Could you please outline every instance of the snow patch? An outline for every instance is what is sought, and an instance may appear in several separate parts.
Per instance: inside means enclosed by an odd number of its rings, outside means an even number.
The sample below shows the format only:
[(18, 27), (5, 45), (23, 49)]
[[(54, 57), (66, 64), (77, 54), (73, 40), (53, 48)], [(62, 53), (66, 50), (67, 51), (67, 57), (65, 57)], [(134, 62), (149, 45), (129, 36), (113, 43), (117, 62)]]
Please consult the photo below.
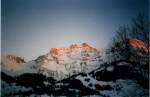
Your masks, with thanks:
[(114, 66), (110, 66), (105, 69), (108, 71), (113, 71), (114, 70)]

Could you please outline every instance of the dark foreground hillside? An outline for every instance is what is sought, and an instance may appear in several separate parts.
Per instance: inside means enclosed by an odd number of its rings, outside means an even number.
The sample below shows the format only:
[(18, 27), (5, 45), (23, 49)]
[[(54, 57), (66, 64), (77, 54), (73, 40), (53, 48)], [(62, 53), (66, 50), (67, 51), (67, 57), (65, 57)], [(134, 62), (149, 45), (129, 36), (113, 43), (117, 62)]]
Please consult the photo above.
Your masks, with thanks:
[(4, 97), (57, 97), (61, 96), (66, 97), (80, 97), (82, 96), (87, 97), (91, 96), (92, 97), (149, 97), (148, 91), (149, 81), (149, 80), (139, 73), (138, 69), (135, 68), (135, 63), (124, 61), (116, 61), (118, 62), (105, 63), (99, 68), (87, 74), (83, 73), (81, 73), (77, 74), (65, 79), (58, 81), (50, 77), (46, 77), (41, 74), (32, 74), (30, 73), (21, 75), (16, 77), (12, 77), (2, 72), (1, 74), (2, 80), (2, 91), (1, 96)]

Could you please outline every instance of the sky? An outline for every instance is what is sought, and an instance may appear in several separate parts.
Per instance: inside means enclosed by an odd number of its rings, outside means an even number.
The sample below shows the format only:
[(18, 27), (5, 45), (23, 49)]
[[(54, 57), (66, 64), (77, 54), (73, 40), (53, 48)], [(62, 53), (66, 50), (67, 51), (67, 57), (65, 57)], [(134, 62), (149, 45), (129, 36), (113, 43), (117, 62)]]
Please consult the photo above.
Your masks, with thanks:
[(119, 27), (120, 26), (126, 24), (131, 24), (131, 20), (140, 12), (146, 16), (148, 16), (148, 0), (2, 0), (1, 5), (1, 34), (1, 50), (2, 54), (14, 54), (22, 57), (28, 60), (32, 60), (41, 55), (48, 53), (50, 48), (57, 47), (66, 47), (72, 44), (80, 43), (88, 43), (95, 47), (100, 48), (106, 48), (109, 43)]

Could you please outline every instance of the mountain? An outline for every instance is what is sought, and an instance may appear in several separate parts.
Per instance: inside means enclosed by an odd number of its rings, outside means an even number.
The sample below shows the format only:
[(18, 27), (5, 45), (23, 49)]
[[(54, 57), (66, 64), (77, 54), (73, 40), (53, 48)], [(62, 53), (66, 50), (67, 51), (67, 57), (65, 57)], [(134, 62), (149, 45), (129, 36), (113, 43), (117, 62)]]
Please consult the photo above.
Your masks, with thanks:
[(2, 71), (6, 73), (7, 74), (14, 76), (23, 74), (24, 73), (39, 73), (44, 75), (48, 77), (52, 77), (58, 80), (69, 77), (69, 76), (80, 73), (81, 72), (87, 73), (95, 69), (99, 66), (102, 61), (102, 55), (104, 52), (104, 50), (103, 49), (99, 49), (99, 50), (86, 43), (82, 43), (84, 44), (74, 44), (68, 47), (64, 48), (51, 48), (49, 52), (47, 54), (40, 56), (36, 59), (28, 62), (25, 62), (22, 58), (18, 57), (10, 57), (10, 55), (2, 57)]
[(20, 57), (13, 55), (9, 55), (5, 56), (3, 54), (1, 58), (2, 62), (5, 62), (5, 64), (13, 65), (17, 65), (21, 64), (26, 63), (24, 59)]
[(24, 62), (26, 61), (22, 58), (15, 55), (2, 55), (1, 58), (1, 71), (7, 74), (12, 76), (16, 76), (20, 75), (24, 73), (37, 73), (37, 69), (33, 68), (35, 67), (39, 67), (38, 64), (35, 63), (35, 61)]
[(12, 72), (15, 70), (16, 71), (20, 69), (21, 67), (22, 69), (22, 64), (25, 64), (26, 63), (24, 59), (15, 55), (5, 55), (7, 56), (3, 55), (1, 57), (1, 66), (2, 64), (1, 68), (2, 66), (2, 71), (6, 71), (7, 72), (8, 71), (11, 75), (11, 71)]
[(50, 49), (49, 53), (45, 56), (43, 63), (43, 65), (41, 65), (39, 72), (47, 76), (53, 76), (57, 79), (62, 79), (64, 78), (80, 72), (91, 72), (89, 71), (93, 70), (99, 66), (102, 61), (101, 56), (101, 51), (100, 51), (95, 48), (91, 46), (86, 43), (82, 43), (84, 44), (74, 44), (68, 47), (64, 48), (54, 48)]
[(75, 44), (70, 46), (71, 47), (65, 48), (54, 48), (50, 49), (50, 54), (53, 59), (54, 59), (57, 64), (64, 64), (65, 61), (65, 64), (67, 60), (68, 62), (71, 58), (71, 60), (73, 59), (77, 60), (78, 59), (85, 61), (90, 59), (91, 55), (92, 54), (99, 53), (96, 48), (94, 48), (89, 45), (85, 43), (81, 44), (83, 45), (79, 45)]

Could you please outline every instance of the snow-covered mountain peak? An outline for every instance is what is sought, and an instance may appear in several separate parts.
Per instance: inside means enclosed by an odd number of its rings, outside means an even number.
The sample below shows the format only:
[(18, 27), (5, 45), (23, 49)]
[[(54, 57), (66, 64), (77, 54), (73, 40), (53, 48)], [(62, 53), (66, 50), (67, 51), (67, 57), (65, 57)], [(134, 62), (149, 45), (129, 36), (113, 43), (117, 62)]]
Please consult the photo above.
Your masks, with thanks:
[(7, 62), (11, 64), (21, 64), (26, 63), (24, 59), (15, 55), (2, 55), (1, 58), (1, 62), (3, 63), (7, 63)]
[(7, 74), (12, 75), (16, 74), (13, 72), (15, 72), (22, 69), (23, 67), (24, 69), (23, 64), (26, 64), (25, 60), (22, 58), (15, 55), (2, 55), (1, 58), (1, 67), (2, 67), (1, 71), (5, 72)]
[[(83, 44), (73, 44), (68, 47), (64, 48), (51, 48), (50, 50), (50, 54), (53, 58), (58, 60), (60, 57), (65, 56), (71, 56), (75, 54), (88, 53), (98, 53), (98, 50), (95, 48), (86, 43), (81, 43)], [(88, 54), (87, 57), (89, 56)]]
[[(61, 79), (60, 77), (64, 78), (65, 77), (81, 72), (89, 72), (94, 69), (99, 65), (102, 60), (102, 54), (101, 50), (99, 50), (86, 43), (81, 43), (83, 44), (73, 44), (68, 47), (60, 48), (51, 48), (49, 52), (44, 58), (43, 66), (42, 64), (41, 66), (40, 73), (41, 73), (48, 76), (53, 76), (53, 74), (56, 79)], [(57, 75), (58, 77), (55, 76)]]

